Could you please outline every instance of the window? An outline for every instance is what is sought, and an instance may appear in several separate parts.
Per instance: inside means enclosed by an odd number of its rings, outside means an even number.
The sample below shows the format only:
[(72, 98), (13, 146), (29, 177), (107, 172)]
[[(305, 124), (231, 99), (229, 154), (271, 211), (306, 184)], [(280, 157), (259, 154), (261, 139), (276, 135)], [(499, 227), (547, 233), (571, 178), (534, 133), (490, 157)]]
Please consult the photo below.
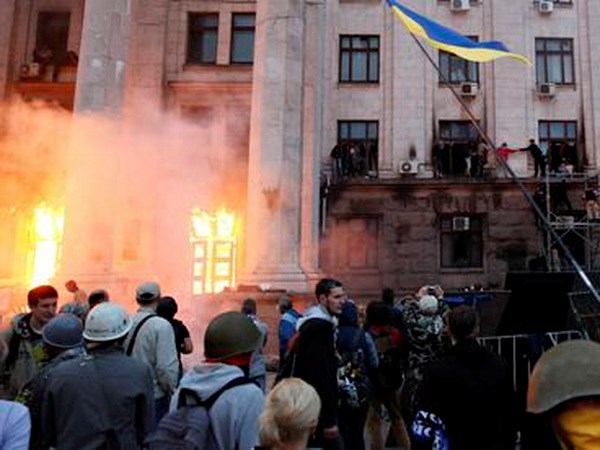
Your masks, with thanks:
[(231, 62), (241, 64), (250, 64), (253, 62), (254, 48), (255, 24), (255, 13), (248, 14), (234, 13), (232, 17), (231, 55)]
[(446, 143), (467, 144), (475, 140), (478, 136), (478, 132), (474, 125), (469, 121), (439, 121), (439, 128), (440, 140)]
[(539, 131), (539, 144), (542, 152), (548, 156), (550, 171), (555, 172), (559, 171), (560, 164), (565, 159), (576, 167), (578, 167), (577, 148), (577, 121), (540, 121), (538, 125)]
[(441, 217), (440, 247), (441, 249), (441, 268), (483, 268), (483, 250), (482, 217), (470, 215), (450, 215)]
[[(442, 83), (447, 82), (451, 84), (456, 84), (464, 82), (468, 82), (479, 83), (479, 64), (475, 62), (469, 61), (448, 52), (441, 50), (439, 52), (439, 65), (441, 73), (439, 82)], [(478, 37), (469, 36), (470, 39), (477, 41)]]
[(375, 83), (379, 82), (379, 36), (347, 36), (341, 35), (340, 40), (339, 82), (344, 82), (367, 83)]
[(574, 74), (573, 49), (573, 39), (549, 38), (536, 38), (536, 65), (537, 83), (552, 83), (562, 85), (570, 85), (575, 83)]
[(470, 149), (477, 137), (478, 133), (474, 125), (469, 121), (439, 121), (439, 143), (433, 147), (432, 158), (436, 163), (437, 170), (444, 175), (449, 175), (464, 176), (468, 168), (466, 158), (470, 153)]
[(34, 59), (38, 62), (42, 62), (54, 64), (64, 64), (67, 59), (67, 52), (70, 18), (70, 12), (55, 12), (41, 11), (38, 15), (36, 34), (36, 46), (34, 52)]
[(369, 176), (373, 177), (377, 176), (378, 162), (378, 121), (338, 121), (338, 147), (340, 151), (338, 156), (341, 167), (341, 175), (349, 177), (358, 176)]
[(188, 19), (188, 50), (187, 63), (212, 64), (216, 63), (218, 37), (218, 14), (214, 13), (190, 13)]

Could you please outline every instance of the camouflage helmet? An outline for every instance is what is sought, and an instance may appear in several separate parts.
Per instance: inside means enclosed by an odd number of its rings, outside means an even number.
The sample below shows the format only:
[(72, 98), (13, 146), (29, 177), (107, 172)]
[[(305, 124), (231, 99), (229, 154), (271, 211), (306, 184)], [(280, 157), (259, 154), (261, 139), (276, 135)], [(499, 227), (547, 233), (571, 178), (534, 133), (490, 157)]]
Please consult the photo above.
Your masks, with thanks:
[(204, 340), (205, 357), (208, 359), (219, 360), (223, 360), (234, 356), (253, 352), (259, 345), (261, 338), (260, 332), (251, 319), (241, 312), (234, 312), (232, 311), (223, 313), (215, 317), (209, 324), (205, 333)]
[(572, 340), (560, 344), (544, 353), (536, 364), (530, 377), (527, 396), (527, 412), (538, 414), (546, 412), (567, 401), (583, 397), (600, 396), (600, 344), (592, 341), (584, 340)]

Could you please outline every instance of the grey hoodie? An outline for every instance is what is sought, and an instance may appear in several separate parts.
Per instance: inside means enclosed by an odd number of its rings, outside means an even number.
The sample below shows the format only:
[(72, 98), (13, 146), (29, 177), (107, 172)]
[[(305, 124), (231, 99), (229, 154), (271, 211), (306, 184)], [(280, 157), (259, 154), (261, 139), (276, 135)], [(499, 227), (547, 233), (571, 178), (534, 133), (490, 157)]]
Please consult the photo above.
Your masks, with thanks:
[[(258, 430), (259, 426), (258, 420), (263, 408), (264, 398), (262, 390), (253, 383), (234, 387), (222, 393), (209, 411), (212, 426), (218, 447), (210, 450), (249, 450), (254, 448), (259, 442)], [(244, 375), (242, 370), (236, 366), (219, 363), (204, 363), (193, 368), (184, 375), (178, 388), (171, 399), (170, 412), (176, 409), (181, 388), (194, 390), (203, 401), (231, 380)]]
[(301, 326), (309, 320), (314, 319), (319, 319), (327, 321), (333, 323), (337, 328), (337, 318), (331, 315), (327, 309), (321, 304), (317, 304), (307, 309), (304, 313), (303, 317), (299, 318), (296, 324), (296, 330), (300, 330)]

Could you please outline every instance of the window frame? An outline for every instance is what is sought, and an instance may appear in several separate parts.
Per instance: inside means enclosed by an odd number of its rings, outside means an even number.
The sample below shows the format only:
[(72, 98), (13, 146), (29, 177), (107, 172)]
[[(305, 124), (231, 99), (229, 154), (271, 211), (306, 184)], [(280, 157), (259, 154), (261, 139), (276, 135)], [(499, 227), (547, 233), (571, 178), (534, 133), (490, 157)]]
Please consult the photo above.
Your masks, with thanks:
[[(457, 212), (455, 213), (441, 214), (439, 217), (439, 227), (438, 225), (439, 235), (438, 244), (440, 249), (439, 256), (439, 266), (441, 271), (455, 271), (459, 270), (480, 271), (485, 271), (485, 242), (484, 235), (485, 223), (485, 218), (483, 214), (461, 213)], [(480, 265), (465, 265), (456, 264), (454, 261), (452, 265), (444, 265), (444, 236), (466, 236), (466, 242), (471, 245), (474, 241), (474, 234), (479, 238), (479, 254), (474, 256), (471, 255), (474, 251), (472, 247), (469, 248), (470, 260), (476, 259), (480, 259)], [(472, 225), (476, 219), (478, 222), (478, 229), (471, 229), (463, 231), (453, 230), (452, 224), (455, 217), (468, 217)], [(450, 229), (445, 231), (445, 221), (450, 221)]]
[[(552, 143), (557, 142), (572, 144), (577, 152), (578, 146), (578, 120), (538, 120), (538, 142), (542, 150), (548, 156)], [(562, 125), (563, 131), (562, 137), (552, 138), (551, 135), (552, 125)], [(568, 129), (570, 125), (574, 127), (574, 137), (570, 138)], [(546, 136), (542, 136), (542, 131), (545, 127), (546, 131)]]
[[(374, 143), (378, 152), (379, 148), (379, 121), (375, 120), (338, 120), (337, 125), (337, 143), (339, 144), (344, 141), (361, 142), (365, 142)], [(342, 138), (342, 125), (347, 125), (350, 127), (353, 125), (357, 125), (359, 124), (364, 124), (366, 128), (366, 133), (367, 137), (363, 140), (350, 138), (350, 137)], [(371, 125), (375, 125), (376, 133), (376, 137), (374, 138), (369, 137), (369, 131)], [(351, 132), (348, 133), (351, 135)]]
[[(235, 65), (254, 65), (254, 51), (255, 47), (256, 27), (256, 13), (252, 12), (235, 12), (231, 14), (231, 23), (230, 46), (230, 52), (229, 56), (230, 64)], [(250, 61), (238, 61), (234, 60), (234, 46), (235, 42), (236, 32), (247, 32), (252, 31), (252, 57)], [(236, 17), (240, 17), (241, 16), (252, 16), (254, 20), (254, 24), (251, 26), (236, 26), (235, 21)]]
[[(380, 81), (381, 51), (381, 40), (380, 35), (370, 34), (359, 34), (355, 35), (347, 34), (340, 34), (338, 44), (338, 82), (341, 84), (378, 84)], [(366, 53), (366, 65), (365, 70), (366, 76), (366, 80), (357, 80), (353, 79), (353, 55), (357, 53)], [(371, 67), (371, 54), (377, 54), (376, 78), (370, 79)], [(345, 53), (349, 54), (348, 61), (348, 79), (343, 79), (343, 61)], [(367, 48), (353, 48), (353, 43), (354, 39), (359, 39), (367, 41)], [(377, 46), (373, 48), (370, 47), (370, 40), (374, 38), (377, 40)], [(344, 39), (349, 39), (350, 42), (349, 47), (343, 47)]]
[[(448, 70), (448, 73), (443, 73), (448, 81), (445, 81), (440, 74), (438, 74), (439, 84), (443, 86), (446, 85), (459, 85), (463, 83), (473, 83), (480, 84), (480, 66), (478, 62), (470, 61), (446, 51), (442, 50), (438, 50), (438, 66), (442, 72), (442, 57), (448, 58), (447, 66)], [(453, 60), (462, 63), (463, 72), (467, 75), (464, 80), (452, 80), (451, 77), (452, 71), (451, 69)], [(475, 79), (470, 79), (471, 70), (471, 66), (474, 66), (475, 75)], [(466, 36), (470, 39), (478, 42), (478, 36)]]
[[(575, 62), (574, 39), (572, 38), (544, 37), (535, 37), (535, 48), (536, 78), (537, 84), (551, 83), (560, 86), (576, 86), (575, 69)], [(548, 78), (548, 58), (553, 55), (560, 55), (561, 82), (551, 81)], [(565, 82), (566, 76), (565, 65), (565, 57), (570, 55), (571, 61), (571, 68), (570, 72), (571, 82)], [(539, 75), (538, 58), (543, 58), (544, 69), (544, 79), (540, 79)], [(553, 41), (559, 43), (561, 50), (548, 50), (548, 44)], [(562, 45), (566, 42), (570, 43), (570, 50), (566, 51), (562, 50)], [(543, 50), (538, 50), (538, 43), (542, 43), (544, 46)]]
[[(216, 65), (218, 57), (219, 33), (219, 12), (193, 12), (188, 12), (187, 41), (186, 64), (193, 65)], [(214, 55), (214, 60), (203, 60), (202, 56), (198, 59), (192, 59), (192, 43), (194, 42), (193, 35), (198, 37), (198, 38), (202, 44), (206, 32), (214, 32), (215, 36)], [(193, 18), (199, 18), (202, 17), (211, 17), (216, 18), (216, 25), (196, 27)]]

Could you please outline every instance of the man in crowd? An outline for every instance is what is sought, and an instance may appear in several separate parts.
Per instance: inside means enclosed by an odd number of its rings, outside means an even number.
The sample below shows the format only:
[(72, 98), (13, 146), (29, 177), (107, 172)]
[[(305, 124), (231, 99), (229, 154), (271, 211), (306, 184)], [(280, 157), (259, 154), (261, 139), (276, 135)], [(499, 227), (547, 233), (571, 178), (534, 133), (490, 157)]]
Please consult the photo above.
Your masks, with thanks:
[(86, 292), (77, 285), (76, 281), (71, 279), (65, 283), (65, 287), (67, 291), (73, 294), (73, 302), (80, 304), (87, 304), (87, 296)]
[(101, 303), (108, 302), (110, 301), (109, 295), (107, 291), (103, 289), (97, 289), (90, 292), (88, 299), (88, 309), (90, 310), (97, 305)]
[(146, 282), (137, 287), (136, 294), (136, 300), (139, 306), (137, 313), (132, 318), (133, 325), (124, 343), (126, 354), (141, 362), (148, 364), (152, 370), (154, 382), (155, 413), (156, 421), (160, 420), (168, 410), (171, 395), (176, 388), (179, 377), (179, 365), (174, 332), (170, 323), (163, 318), (156, 315), (155, 311), (161, 296), (159, 284), (152, 282)]
[(278, 309), (281, 316), (278, 333), (279, 337), (279, 349), (280, 365), (283, 361), (288, 350), (288, 345), (290, 340), (294, 335), (296, 331), (296, 326), (298, 319), (303, 316), (294, 309), (292, 299), (288, 296), (284, 296), (279, 299), (278, 305)]
[(423, 369), (425, 365), (439, 356), (442, 352), (444, 343), (442, 334), (444, 327), (443, 315), (444, 311), (440, 299), (443, 292), (440, 287), (424, 286), (417, 294), (417, 301), (406, 302), (403, 314), (406, 335), (408, 339), (408, 364), (405, 383), (402, 389), (402, 413), (406, 423), (412, 423), (416, 412), (415, 407), (415, 397), (423, 376)]
[(0, 357), (4, 354), (4, 370), (6, 377), (9, 398), (14, 398), (26, 382), (30, 380), (36, 375), (46, 362), (46, 354), (43, 346), (42, 331), (43, 326), (55, 315), (57, 306), (58, 294), (54, 286), (44, 285), (31, 289), (28, 293), (28, 305), (30, 309), (30, 313), (16, 317), (13, 321), (11, 328), (0, 342), (0, 346), (6, 350), (0, 349)]
[(447, 328), (452, 344), (451, 349), (439, 359), (426, 366), (424, 370), (423, 381), (419, 390), (418, 409), (437, 416), (443, 423), (451, 449), (470, 450), (513, 450), (516, 442), (515, 411), (514, 391), (508, 368), (501, 358), (480, 345), (476, 340), (479, 328), (479, 319), (477, 314), (472, 308), (462, 305), (451, 310), (447, 316)]
[(266, 345), (268, 333), (268, 327), (257, 315), (257, 305), (255, 299), (249, 298), (243, 301), (241, 312), (248, 316), (257, 328), (261, 334), (261, 342), (252, 355), (249, 370), (249, 378), (258, 384), (264, 393), (266, 390), (266, 370), (265, 357), (263, 351), (265, 345)]
[(527, 398), (527, 411), (534, 414), (547, 414), (551, 419), (552, 427), (563, 449), (591, 450), (600, 448), (600, 343), (586, 340), (574, 340), (561, 343), (543, 354), (536, 364), (530, 377)]
[(210, 409), (211, 433), (212, 444), (206, 449), (251, 449), (258, 445), (258, 420), (263, 408), (264, 400), (262, 390), (248, 379), (251, 356), (262, 342), (262, 336), (258, 329), (245, 314), (233, 311), (220, 314), (211, 321), (207, 328), (204, 338), (204, 349), (206, 362), (196, 366), (184, 375), (178, 389), (172, 397), (171, 411), (177, 410), (183, 390), (191, 390), (203, 401), (220, 392)]
[(335, 332), (337, 324), (336, 316), (341, 315), (342, 307), (346, 300), (346, 294), (342, 285), (338, 280), (324, 278), (318, 282), (315, 289), (316, 305), (307, 310), (304, 317), (298, 321), (298, 335), (290, 350), (293, 372), (284, 375), (301, 378), (314, 387), (320, 397), (322, 406), (318, 425), (314, 435), (309, 442), (309, 447), (320, 447), (326, 449), (335, 449), (340, 448), (340, 439), (337, 414), (338, 397), (337, 392), (337, 369), (338, 363), (335, 346)]
[(31, 449), (41, 448), (42, 431), (41, 416), (43, 399), (46, 382), (56, 366), (65, 361), (76, 358), (85, 354), (85, 349), (83, 337), (83, 324), (74, 314), (62, 313), (57, 315), (46, 324), (42, 331), (44, 345), (48, 358), (48, 362), (32, 381), (26, 385), (19, 395), (20, 399), (28, 406), (31, 414)]
[(154, 425), (152, 373), (149, 366), (123, 354), (123, 340), (131, 328), (131, 320), (124, 308), (116, 304), (104, 303), (97, 306), (90, 312), (85, 325), (83, 336), (87, 342), (89, 354), (61, 363), (53, 369), (47, 380), (42, 405), (42, 448), (53, 447), (58, 450), (97, 449), (140, 449), (146, 436)]

